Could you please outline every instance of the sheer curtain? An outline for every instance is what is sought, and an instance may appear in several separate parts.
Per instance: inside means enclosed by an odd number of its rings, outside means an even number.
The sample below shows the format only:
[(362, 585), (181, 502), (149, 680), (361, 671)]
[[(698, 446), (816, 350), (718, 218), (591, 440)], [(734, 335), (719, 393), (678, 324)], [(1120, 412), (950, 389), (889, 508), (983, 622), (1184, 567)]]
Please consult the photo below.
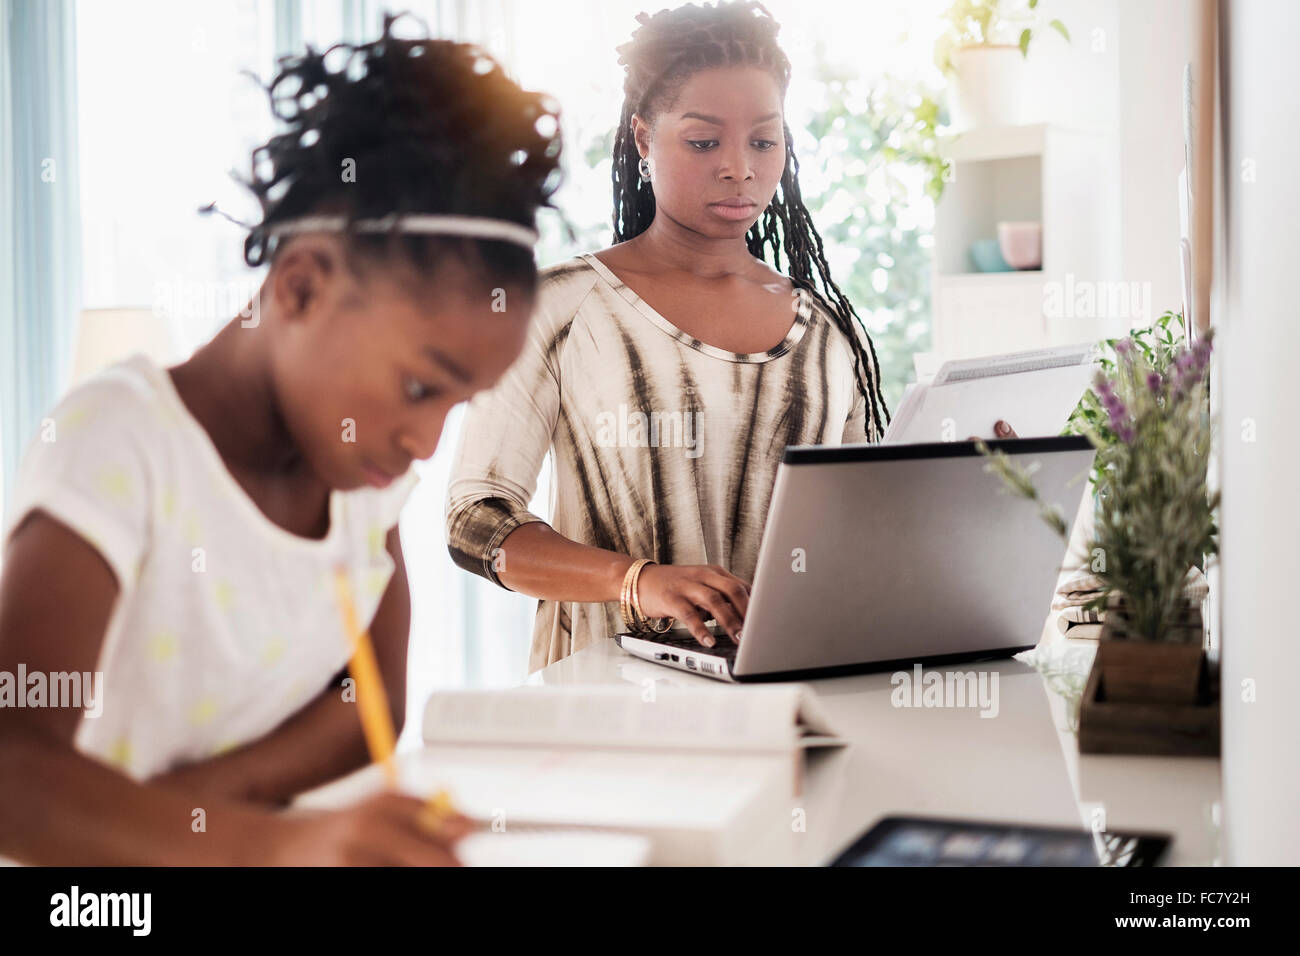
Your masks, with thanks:
[(0, 484), (6, 502), (23, 448), (36, 431), (42, 416), (58, 395), (71, 353), (72, 334), (79, 305), (79, 204), (75, 10), (72, 0), (0, 0), (0, 450), (2, 457)]

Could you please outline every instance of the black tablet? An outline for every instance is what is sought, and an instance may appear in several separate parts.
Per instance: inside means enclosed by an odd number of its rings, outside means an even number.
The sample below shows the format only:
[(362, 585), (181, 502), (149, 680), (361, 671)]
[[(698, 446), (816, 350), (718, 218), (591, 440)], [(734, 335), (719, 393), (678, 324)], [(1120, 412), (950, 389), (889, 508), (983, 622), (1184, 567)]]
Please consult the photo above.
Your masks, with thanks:
[(1004, 866), (1022, 867), (1075, 866), (1143, 867), (1155, 865), (1167, 848), (1171, 838), (1162, 834), (1108, 832), (932, 818), (890, 816), (882, 819), (829, 865), (839, 867), (908, 866)]

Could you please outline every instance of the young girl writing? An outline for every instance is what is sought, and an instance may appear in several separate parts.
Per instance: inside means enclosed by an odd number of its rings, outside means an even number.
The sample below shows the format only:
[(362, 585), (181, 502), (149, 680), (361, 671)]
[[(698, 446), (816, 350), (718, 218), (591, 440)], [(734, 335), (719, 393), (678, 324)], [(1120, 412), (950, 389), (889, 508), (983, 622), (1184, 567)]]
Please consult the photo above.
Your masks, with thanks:
[(520, 89), (477, 48), (438, 40), (396, 38), (389, 19), (373, 43), (285, 59), (268, 92), (284, 130), (255, 152), (251, 185), (264, 213), (244, 244), (249, 265), (270, 265), (251, 319), (235, 318), (185, 363), (166, 370), (139, 356), (114, 366), (65, 396), (25, 457), (13, 496), (0, 591), (0, 671), (40, 674), (103, 672), (100, 716), (60, 706), (0, 710), (0, 855), (37, 863), (446, 863), (467, 822), (458, 818), (433, 834), (419, 824), (420, 801), (390, 793), (338, 813), (285, 816), (272, 807), (367, 760), (356, 704), (342, 686), (351, 649), (335, 599), (335, 571), (345, 570), (362, 626), (368, 624), (397, 726), (403, 716), (410, 603), (396, 518), (415, 478), (412, 462), (433, 454), (449, 409), (499, 379), (524, 344), (536, 283), (533, 220), (556, 186), (559, 140), (548, 99)]

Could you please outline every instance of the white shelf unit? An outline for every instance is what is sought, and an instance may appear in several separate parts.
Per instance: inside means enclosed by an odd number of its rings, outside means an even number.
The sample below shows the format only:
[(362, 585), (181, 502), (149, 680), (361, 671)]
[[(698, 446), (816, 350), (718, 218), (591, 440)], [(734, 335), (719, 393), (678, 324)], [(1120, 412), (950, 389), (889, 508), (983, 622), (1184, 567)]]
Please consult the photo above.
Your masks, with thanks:
[[(952, 164), (952, 176), (936, 209), (933, 288), (934, 350), (947, 360), (1074, 343), (1103, 337), (1109, 331), (1105, 322), (1095, 317), (1049, 316), (1045, 307), (1049, 291), (1063, 296), (1068, 275), (1076, 282), (1100, 280), (1104, 260), (1101, 140), (1098, 134), (1046, 124), (970, 130), (942, 139), (941, 152)], [(974, 240), (996, 238), (998, 221), (1038, 221), (1042, 223), (1042, 269), (1034, 271), (976, 273), (968, 253)]]

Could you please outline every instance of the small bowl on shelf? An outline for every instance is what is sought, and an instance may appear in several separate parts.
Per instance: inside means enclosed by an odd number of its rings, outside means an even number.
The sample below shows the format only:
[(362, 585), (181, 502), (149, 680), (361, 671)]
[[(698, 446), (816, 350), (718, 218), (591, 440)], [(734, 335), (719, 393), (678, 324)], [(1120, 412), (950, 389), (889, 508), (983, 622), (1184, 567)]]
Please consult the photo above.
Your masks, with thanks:
[(1005, 260), (1000, 250), (998, 240), (985, 238), (977, 240), (971, 243), (969, 250), (969, 258), (975, 270), (980, 273), (996, 273), (1014, 271), (1012, 266)]
[(1042, 229), (1040, 221), (1030, 222), (997, 222), (998, 245), (1003, 259), (1014, 269), (1023, 271), (1042, 269)]

